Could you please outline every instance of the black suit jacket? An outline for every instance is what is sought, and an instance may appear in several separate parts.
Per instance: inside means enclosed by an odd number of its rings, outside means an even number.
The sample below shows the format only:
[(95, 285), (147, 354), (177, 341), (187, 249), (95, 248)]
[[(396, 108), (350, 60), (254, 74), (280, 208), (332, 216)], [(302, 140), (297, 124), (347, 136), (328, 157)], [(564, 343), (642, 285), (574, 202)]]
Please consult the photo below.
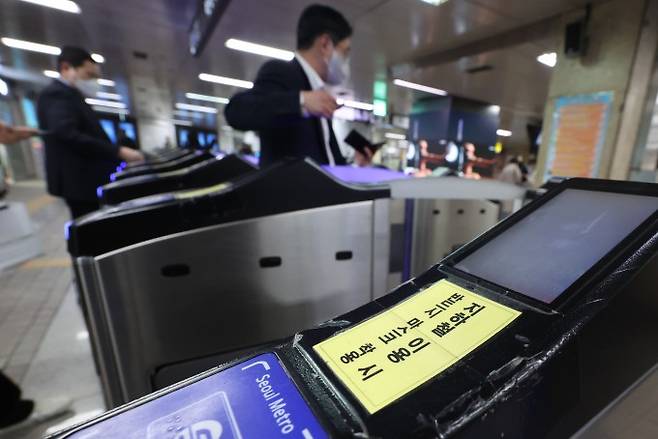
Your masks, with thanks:
[[(313, 117), (303, 117), (300, 106), (300, 92), (311, 90), (310, 83), (300, 63), (294, 59), (289, 62), (277, 60), (269, 61), (261, 67), (252, 89), (236, 94), (225, 108), (225, 116), (230, 125), (239, 130), (253, 130), (259, 133), (261, 144), (260, 166), (266, 165), (287, 157), (309, 157), (322, 164), (328, 163), (320, 119)], [(330, 146), (336, 164), (345, 164), (345, 160), (341, 153), (330, 123)]]
[(50, 194), (74, 201), (86, 201), (93, 202), (97, 200), (96, 188), (108, 182), (110, 174), (114, 171), (119, 163), (117, 146), (112, 143), (102, 128), (96, 115), (78, 90), (55, 79), (39, 96), (37, 110), (40, 128), (48, 133), (44, 135), (47, 182)]

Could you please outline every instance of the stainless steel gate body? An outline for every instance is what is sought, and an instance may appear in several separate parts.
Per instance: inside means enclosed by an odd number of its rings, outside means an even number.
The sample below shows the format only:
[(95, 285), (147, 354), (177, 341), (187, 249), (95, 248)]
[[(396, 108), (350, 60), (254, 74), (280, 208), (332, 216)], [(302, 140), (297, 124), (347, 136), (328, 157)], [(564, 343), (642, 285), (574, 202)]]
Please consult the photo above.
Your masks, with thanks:
[(151, 392), (151, 377), (158, 367), (183, 360), (241, 348), (287, 336), (296, 331), (319, 323), (364, 304), (383, 293), (388, 265), (388, 200), (375, 200), (332, 206), (275, 215), (198, 229), (154, 239), (92, 258), (77, 258), (76, 264), (91, 321), (95, 345), (101, 364), (101, 374), (107, 401), (111, 407)]

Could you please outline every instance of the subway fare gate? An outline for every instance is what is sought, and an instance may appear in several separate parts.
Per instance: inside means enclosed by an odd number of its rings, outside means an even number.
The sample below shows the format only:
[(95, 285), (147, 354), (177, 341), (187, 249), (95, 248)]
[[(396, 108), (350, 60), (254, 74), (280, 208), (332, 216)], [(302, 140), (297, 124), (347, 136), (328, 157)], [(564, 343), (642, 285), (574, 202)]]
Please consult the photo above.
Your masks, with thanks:
[(111, 174), (110, 181), (116, 181), (138, 176), (156, 173), (168, 172), (184, 168), (213, 158), (215, 155), (206, 151), (193, 151), (193, 152), (161, 162), (157, 162), (153, 163), (149, 162), (139, 164), (119, 170), (115, 173)]
[(179, 169), (166, 172), (159, 172), (131, 177), (112, 182), (98, 188), (97, 193), (100, 205), (116, 205), (134, 199), (162, 193), (173, 192), (216, 185), (257, 170), (256, 166), (236, 155), (232, 154), (227, 156), (219, 156)]
[[(295, 160), (274, 165), (213, 186), (131, 200), (78, 219), (68, 227), (68, 242), (89, 322), (107, 406), (113, 408), (210, 367), (204, 362), (200, 368), (196, 361), (210, 357), (213, 365), (239, 356), (241, 351), (287, 335), (363, 304), (385, 293), (388, 262), (388, 187), (347, 185), (337, 180), (309, 160)], [(250, 331), (234, 331), (235, 327), (249, 325)], [(320, 263), (322, 271), (314, 271)]]
[(658, 362), (658, 294), (655, 287), (658, 276), (658, 185), (581, 179), (571, 179), (560, 184), (416, 278), (405, 283), (391, 293), (277, 344), (262, 346), (258, 352), (216, 368), (120, 407), (88, 422), (52, 436), (58, 438), (123, 437), (159, 437), (250, 438), (273, 437), (325, 438), (330, 437), (433, 438), (532, 437), (559, 438), (572, 436)]

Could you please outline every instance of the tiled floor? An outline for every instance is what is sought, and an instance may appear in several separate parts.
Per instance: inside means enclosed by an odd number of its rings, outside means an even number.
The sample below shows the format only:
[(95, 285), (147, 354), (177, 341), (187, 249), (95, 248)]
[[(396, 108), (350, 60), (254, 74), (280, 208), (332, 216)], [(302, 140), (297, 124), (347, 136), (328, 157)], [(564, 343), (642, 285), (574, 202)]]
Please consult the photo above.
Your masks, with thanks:
[(28, 182), (14, 186), (8, 200), (26, 203), (41, 242), (43, 253), (38, 258), (0, 272), (0, 366), (4, 372), (21, 385), (25, 397), (41, 402), (54, 397), (69, 397), (73, 402), (73, 409), (71, 413), (34, 428), (5, 434), (0, 429), (0, 438), (41, 438), (48, 428), (65, 422), (74, 416), (79, 420), (79, 415), (90, 416), (104, 409), (99, 382), (96, 376), (87, 333), (72, 285), (72, 273), (63, 237), (63, 228), (68, 216), (68, 211), (62, 202), (46, 195), (42, 182)]

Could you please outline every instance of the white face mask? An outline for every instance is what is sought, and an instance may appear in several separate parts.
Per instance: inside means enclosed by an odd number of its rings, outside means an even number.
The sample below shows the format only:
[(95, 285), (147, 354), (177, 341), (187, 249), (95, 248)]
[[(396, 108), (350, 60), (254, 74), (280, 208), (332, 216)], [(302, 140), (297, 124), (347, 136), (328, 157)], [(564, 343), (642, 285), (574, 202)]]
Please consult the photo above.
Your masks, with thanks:
[(79, 80), (75, 81), (75, 86), (85, 97), (92, 98), (96, 97), (98, 91), (100, 91), (101, 87), (98, 83), (96, 79), (88, 79), (86, 80)]
[(336, 86), (342, 84), (346, 81), (349, 76), (350, 71), (349, 66), (349, 61), (345, 58), (335, 50), (334, 50), (328, 64), (327, 77), (326, 82), (330, 85)]

